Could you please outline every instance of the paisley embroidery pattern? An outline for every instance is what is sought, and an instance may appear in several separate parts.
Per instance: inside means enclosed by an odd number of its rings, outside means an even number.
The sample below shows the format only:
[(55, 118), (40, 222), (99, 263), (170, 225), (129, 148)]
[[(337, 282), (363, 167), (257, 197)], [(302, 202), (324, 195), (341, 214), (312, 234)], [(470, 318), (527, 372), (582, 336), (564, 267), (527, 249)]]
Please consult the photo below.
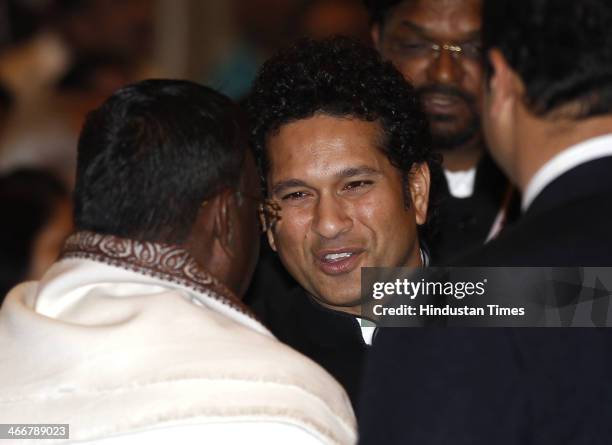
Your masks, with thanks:
[(186, 249), (168, 244), (134, 240), (86, 231), (81, 231), (71, 235), (66, 241), (60, 259), (77, 258), (90, 259), (114, 266), (185, 286), (197, 292), (208, 295), (215, 299), (252, 318), (256, 319), (249, 308), (242, 303), (230, 290), (209, 273), (202, 269)]

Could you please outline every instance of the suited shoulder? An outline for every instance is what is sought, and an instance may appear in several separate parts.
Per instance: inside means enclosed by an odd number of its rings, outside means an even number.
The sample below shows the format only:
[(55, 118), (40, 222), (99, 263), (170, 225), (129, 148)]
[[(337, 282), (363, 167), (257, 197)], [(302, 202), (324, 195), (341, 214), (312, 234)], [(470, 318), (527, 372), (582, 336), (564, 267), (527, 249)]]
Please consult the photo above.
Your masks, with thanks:
[(568, 203), (545, 212), (528, 213), (516, 226), (510, 228), (497, 239), (459, 260), (458, 265), (472, 266), (610, 266), (609, 246), (612, 245), (612, 232), (609, 225), (612, 215), (612, 208), (609, 204), (609, 195), (603, 192), (588, 197), (574, 200)]

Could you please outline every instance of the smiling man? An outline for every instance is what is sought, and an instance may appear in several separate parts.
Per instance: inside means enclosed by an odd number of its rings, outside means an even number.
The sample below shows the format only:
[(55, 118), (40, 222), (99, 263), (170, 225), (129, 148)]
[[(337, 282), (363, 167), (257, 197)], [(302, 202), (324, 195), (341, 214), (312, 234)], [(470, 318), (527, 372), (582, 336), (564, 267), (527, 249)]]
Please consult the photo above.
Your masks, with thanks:
[(358, 390), (362, 363), (371, 340), (371, 331), (359, 330), (361, 267), (421, 267), (425, 260), (418, 234), (419, 228), (427, 222), (431, 172), (436, 173), (438, 165), (429, 148), (429, 137), (425, 118), (413, 89), (390, 63), (383, 63), (376, 51), (345, 39), (337, 38), (320, 42), (303, 41), (267, 62), (256, 81), (249, 104), (252, 126), (252, 142), (257, 152), (269, 199), (267, 235), (271, 246), (278, 253), (282, 263), (303, 288), (294, 294), (269, 296), (263, 317), (279, 338), (323, 365), (345, 386), (354, 401)]
[(360, 268), (367, 266), (420, 266), (422, 262), (417, 234), (417, 225), (425, 222), (427, 203), (428, 171), (425, 163), (414, 168), (410, 200), (415, 204), (407, 208), (405, 204), (403, 172), (392, 165), (385, 152), (379, 148), (382, 128), (378, 122), (369, 122), (348, 116), (333, 116), (323, 112), (282, 126), (277, 134), (270, 137), (267, 144), (271, 168), (267, 175), (271, 190), (270, 197), (281, 205), (282, 212), (274, 230), (269, 231), (269, 241), (297, 281), (323, 306), (355, 315), (360, 315)]
[(439, 206), (438, 234), (429, 241), (434, 263), (445, 263), (492, 238), (511, 220), (518, 215), (518, 196), (487, 153), (480, 125), (484, 70), (481, 37), (481, 18), (482, 0), (364, 0), (371, 13), (373, 42), (383, 57), (393, 62), (406, 78), (413, 83), (422, 102), (430, 125), (433, 149), (443, 155), (444, 177), (446, 184), (442, 189), (444, 197)]

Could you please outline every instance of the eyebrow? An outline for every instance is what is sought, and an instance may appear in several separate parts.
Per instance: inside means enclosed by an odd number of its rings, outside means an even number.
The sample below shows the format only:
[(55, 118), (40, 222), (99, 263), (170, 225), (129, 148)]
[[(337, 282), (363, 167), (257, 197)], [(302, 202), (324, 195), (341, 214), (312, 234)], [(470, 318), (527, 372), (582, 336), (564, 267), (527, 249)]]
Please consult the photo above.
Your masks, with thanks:
[(272, 189), (272, 195), (279, 195), (287, 189), (291, 188), (302, 187), (308, 187), (308, 185), (303, 181), (296, 179), (290, 179), (282, 181), (275, 184)]
[(336, 174), (337, 177), (344, 178), (349, 178), (357, 176), (368, 175), (377, 175), (381, 173), (377, 170), (368, 166), (360, 166), (358, 167), (353, 167), (342, 170)]
[[(352, 167), (341, 170), (333, 176), (337, 178), (350, 178), (358, 176), (369, 176), (380, 175), (380, 171), (374, 168), (367, 166), (360, 166), (356, 167)], [(272, 195), (281, 195), (286, 190), (291, 188), (304, 187), (310, 188), (310, 186), (304, 181), (297, 179), (290, 179), (277, 182), (272, 189)]]
[(410, 21), (406, 20), (402, 20), (400, 23), (401, 26), (408, 28), (417, 33), (421, 35), (426, 35), (426, 31), (425, 28), (423, 28)]
[[(401, 26), (411, 29), (414, 32), (418, 34), (422, 37), (429, 39), (431, 38), (429, 34), (427, 29), (420, 26), (408, 20), (402, 20), (400, 23)], [(466, 41), (467, 40), (477, 40), (481, 38), (481, 30), (476, 30), (465, 34), (460, 40)]]

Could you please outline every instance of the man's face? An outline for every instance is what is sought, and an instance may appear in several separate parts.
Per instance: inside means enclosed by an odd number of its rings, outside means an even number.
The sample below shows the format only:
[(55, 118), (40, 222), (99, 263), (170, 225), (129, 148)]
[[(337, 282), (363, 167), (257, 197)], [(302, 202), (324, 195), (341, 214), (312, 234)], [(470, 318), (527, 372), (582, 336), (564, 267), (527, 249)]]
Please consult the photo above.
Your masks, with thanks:
[(481, 0), (407, 0), (390, 10), (382, 28), (375, 27), (373, 31), (374, 40), (382, 55), (393, 62), (403, 74), (418, 89), (430, 122), (431, 131), (435, 148), (442, 150), (454, 149), (466, 143), (479, 134), (483, 70), (480, 38), (481, 18)]
[[(285, 267), (310, 294), (326, 307), (359, 315), (360, 293), (360, 267), (418, 266), (421, 262), (416, 225), (425, 222), (428, 200), (419, 194), (428, 194), (429, 174), (426, 167), (418, 167), (417, 180), (410, 182), (410, 190), (404, 193), (404, 183), (401, 172), (391, 164), (380, 148), (381, 130), (379, 123), (322, 115), (316, 116), (281, 126), (279, 132), (268, 137), (267, 150), (270, 166), (267, 179), (270, 198), (280, 204), (280, 218), (268, 233), (271, 245), (278, 253)], [(426, 183), (413, 187), (417, 182), (426, 176)]]

